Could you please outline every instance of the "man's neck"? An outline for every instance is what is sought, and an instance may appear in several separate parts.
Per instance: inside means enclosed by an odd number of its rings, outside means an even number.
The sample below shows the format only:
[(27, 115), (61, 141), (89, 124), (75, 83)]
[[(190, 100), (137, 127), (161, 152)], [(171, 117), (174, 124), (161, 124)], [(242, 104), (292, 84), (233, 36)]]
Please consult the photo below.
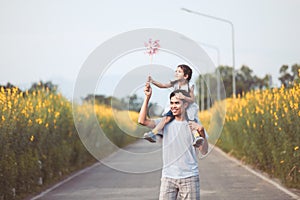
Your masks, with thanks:
[(175, 120), (178, 121), (186, 121), (186, 120), (185, 116), (175, 116)]

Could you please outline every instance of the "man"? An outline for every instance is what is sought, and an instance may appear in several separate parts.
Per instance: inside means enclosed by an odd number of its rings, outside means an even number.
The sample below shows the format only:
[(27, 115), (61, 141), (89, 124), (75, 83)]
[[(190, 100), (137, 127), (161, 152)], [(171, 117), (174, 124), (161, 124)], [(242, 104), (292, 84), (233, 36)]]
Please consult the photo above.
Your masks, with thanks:
[[(159, 200), (172, 199), (177, 199), (178, 196), (181, 199), (189, 199), (193, 200), (200, 199), (200, 186), (197, 155), (196, 148), (192, 146), (193, 137), (191, 130), (197, 130), (204, 139), (203, 143), (199, 148), (202, 154), (206, 154), (208, 151), (208, 144), (206, 135), (202, 126), (194, 122), (188, 122), (186, 118), (186, 110), (189, 104), (182, 99), (180, 93), (186, 96), (185, 91), (177, 90), (170, 94), (170, 108), (174, 116), (174, 120), (168, 123), (163, 130), (163, 166)], [(138, 122), (142, 125), (152, 128), (161, 120), (159, 119), (154, 120), (147, 118), (147, 109), (152, 93), (152, 89), (149, 83), (146, 83), (144, 90), (145, 96), (144, 101), (139, 114)]]

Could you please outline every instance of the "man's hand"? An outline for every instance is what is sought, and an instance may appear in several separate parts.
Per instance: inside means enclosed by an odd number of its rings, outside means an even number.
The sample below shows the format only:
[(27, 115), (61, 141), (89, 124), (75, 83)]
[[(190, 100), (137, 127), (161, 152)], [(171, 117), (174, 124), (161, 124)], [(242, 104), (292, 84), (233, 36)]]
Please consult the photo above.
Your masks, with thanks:
[(146, 82), (146, 84), (144, 88), (144, 93), (149, 99), (151, 97), (152, 93), (152, 89), (149, 82)]
[(155, 123), (154, 120), (148, 119), (147, 116), (147, 110), (148, 106), (152, 93), (152, 89), (149, 82), (146, 82), (144, 89), (145, 98), (144, 99), (142, 106), (140, 110), (138, 119), (138, 123), (144, 126), (146, 126), (152, 129), (155, 127)]
[(201, 137), (205, 138), (205, 136), (204, 127), (197, 123), (192, 121), (190, 121), (189, 124), (190, 129), (192, 130), (196, 130), (199, 134)]
[(199, 149), (202, 154), (205, 155), (208, 153), (208, 142), (205, 134), (204, 127), (199, 124), (195, 122), (190, 121), (189, 123), (189, 127), (193, 130), (197, 130), (197, 132), (198, 132), (200, 136), (204, 138), (204, 141), (202, 145), (200, 145)]

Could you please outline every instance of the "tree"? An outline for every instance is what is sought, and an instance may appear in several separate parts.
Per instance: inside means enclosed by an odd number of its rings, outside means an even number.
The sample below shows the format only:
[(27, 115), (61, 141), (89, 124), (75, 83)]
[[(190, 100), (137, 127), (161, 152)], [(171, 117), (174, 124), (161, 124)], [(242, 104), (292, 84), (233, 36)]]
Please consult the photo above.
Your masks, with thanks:
[(272, 76), (269, 74), (268, 74), (262, 79), (261, 80), (261, 84), (259, 86), (260, 89), (263, 89), (265, 87), (266, 88), (270, 88), (271, 87), (273, 83), (272, 82)]
[(295, 82), (299, 83), (300, 81), (300, 65), (296, 64), (293, 64), (291, 69), (293, 78), (293, 82)]
[(37, 83), (33, 83), (29, 90), (28, 90), (30, 93), (34, 91), (41, 90), (50, 90), (48, 91), (52, 92), (56, 93), (58, 88), (57, 85), (54, 84), (50, 81), (45, 82), (41, 81)]
[(135, 94), (134, 94), (130, 96), (128, 96), (127, 95), (126, 100), (124, 100), (129, 106), (129, 110), (137, 111), (138, 112), (140, 110), (143, 100)]
[(243, 95), (242, 94), (252, 90), (259, 89), (269, 88), (271, 84), (270, 83), (272, 78), (271, 75), (265, 75), (264, 79), (263, 77), (262, 79), (255, 75), (252, 75), (253, 71), (247, 66), (243, 65), (240, 70), (238, 70), (236, 78), (237, 78), (237, 94)]
[[(220, 66), (216, 69), (216, 73), (204, 74), (198, 77), (196, 81), (196, 85), (198, 89), (198, 103), (201, 108), (206, 108), (211, 106), (215, 102), (211, 102), (211, 99), (218, 99), (212, 95), (207, 90), (217, 88), (218, 80), (217, 73), (218, 71), (222, 79), (226, 93), (226, 95), (221, 96), (228, 98), (233, 96), (232, 81), (232, 76), (233, 68), (229, 66)], [(254, 72), (247, 65), (243, 65), (240, 69), (236, 71), (236, 95), (241, 95), (252, 90), (259, 89), (269, 88), (271, 85), (272, 79), (271, 75), (267, 75), (262, 79), (257, 76), (252, 74)], [(209, 89), (207, 85), (209, 81)]]
[(5, 92), (6, 91), (9, 89), (12, 89), (10, 90), (14, 89), (18, 92), (16, 93), (20, 93), (23, 91), (21, 90), (20, 89), (9, 82), (5, 85), (0, 85), (0, 88), (3, 88)]
[(232, 79), (232, 74), (234, 69), (232, 67), (228, 66), (222, 66), (222, 65), (217, 68), (218, 72), (219, 71), (221, 78), (222, 78), (226, 93), (226, 97), (230, 97), (233, 96), (232, 80), (233, 78)]
[(293, 82), (294, 78), (288, 71), (289, 67), (288, 65), (282, 65), (280, 69), (280, 73), (281, 77), (280, 75), (279, 80), (282, 82), (280, 83), (286, 87), (288, 87)]
[(81, 99), (86, 102), (97, 104), (105, 105), (110, 106), (115, 109), (122, 110), (124, 110), (126, 107), (126, 105), (124, 101), (112, 96), (105, 97), (107, 96), (103, 95), (97, 95), (89, 94), (85, 98)]
[(244, 91), (245, 92), (249, 91), (253, 89), (254, 89), (255, 85), (255, 81), (257, 81), (258, 77), (254, 76), (253, 78), (252, 74), (253, 70), (252, 70), (247, 66), (243, 65), (240, 70), (237, 71), (236, 78), (237, 86), (236, 90), (237, 94), (242, 95)]

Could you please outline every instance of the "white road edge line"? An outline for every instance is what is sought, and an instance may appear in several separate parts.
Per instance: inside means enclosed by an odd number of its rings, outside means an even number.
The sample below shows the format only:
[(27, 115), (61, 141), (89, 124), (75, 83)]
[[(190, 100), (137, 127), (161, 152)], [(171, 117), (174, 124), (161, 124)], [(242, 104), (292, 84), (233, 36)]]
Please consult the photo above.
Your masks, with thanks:
[(49, 188), (46, 190), (42, 192), (38, 195), (30, 199), (33, 200), (37, 200), (37, 199), (42, 197), (48, 193), (52, 191), (62, 185), (76, 177), (90, 170), (95, 167), (100, 165), (100, 163), (98, 162), (89, 167), (85, 168), (81, 170), (69, 177), (56, 184), (50, 188)]
[(241, 166), (253, 174), (257, 176), (267, 182), (273, 185), (280, 190), (293, 198), (297, 200), (300, 200), (300, 197), (296, 194), (290, 191), (274, 181), (263, 175), (257, 172), (245, 165), (240, 161), (235, 158), (234, 158), (230, 156), (224, 152), (218, 147), (215, 146), (214, 149), (223, 155), (230, 160)]

